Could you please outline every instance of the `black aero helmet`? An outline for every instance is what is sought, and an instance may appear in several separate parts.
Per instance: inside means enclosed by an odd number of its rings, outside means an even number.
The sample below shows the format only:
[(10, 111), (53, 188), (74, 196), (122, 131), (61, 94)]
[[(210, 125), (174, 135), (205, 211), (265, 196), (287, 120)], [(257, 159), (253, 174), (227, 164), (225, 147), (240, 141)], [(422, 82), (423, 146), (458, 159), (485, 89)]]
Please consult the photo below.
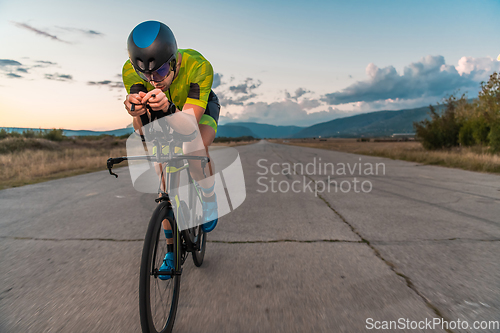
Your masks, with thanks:
[(177, 45), (176, 40), (172, 32), (168, 26), (158, 21), (146, 21), (136, 26), (129, 35), (127, 44), (130, 61), (138, 74), (144, 79), (150, 81), (162, 81), (168, 74), (171, 69), (175, 70), (177, 54)]

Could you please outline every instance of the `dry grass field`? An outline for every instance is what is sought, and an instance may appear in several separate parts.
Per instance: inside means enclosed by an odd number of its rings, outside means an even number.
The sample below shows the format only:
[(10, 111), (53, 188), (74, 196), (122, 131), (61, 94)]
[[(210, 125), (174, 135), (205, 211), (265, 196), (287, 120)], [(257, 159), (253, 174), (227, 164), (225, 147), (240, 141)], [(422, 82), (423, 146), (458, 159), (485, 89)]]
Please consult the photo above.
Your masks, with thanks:
[(421, 163), (426, 164), (457, 168), (473, 171), (496, 173), (500, 173), (500, 155), (489, 154), (487, 147), (456, 148), (447, 150), (428, 151), (423, 148), (421, 143), (413, 141), (389, 142), (359, 142), (355, 139), (328, 139), (324, 141), (309, 139), (295, 139), (291, 140), (269, 140), (272, 142), (308, 147), (333, 150), (351, 153), (384, 157)]
[(244, 145), (252, 144), (257, 142), (257, 140), (252, 140), (254, 141), (241, 141), (219, 142), (215, 142), (210, 146), (221, 146), (232, 147)]
[[(106, 170), (106, 160), (110, 157), (126, 156), (126, 139), (107, 136), (102, 138), (92, 138), (66, 139), (60, 142), (56, 142), (38, 138), (7, 138), (0, 140), (0, 189), (21, 186), (45, 181), (60, 178), (102, 170)], [(235, 146), (253, 143), (249, 141), (240, 141), (242, 142), (213, 143), (217, 146)], [(123, 162), (114, 167), (126, 166), (128, 162)]]
[(107, 137), (97, 140), (67, 140), (60, 142), (55, 142), (43, 139), (9, 138), (0, 140), (0, 180), (0, 189), (19, 186), (80, 174), (102, 170), (106, 170), (106, 160), (112, 156), (122, 156), (126, 154), (125, 139), (119, 139), (111, 137)]

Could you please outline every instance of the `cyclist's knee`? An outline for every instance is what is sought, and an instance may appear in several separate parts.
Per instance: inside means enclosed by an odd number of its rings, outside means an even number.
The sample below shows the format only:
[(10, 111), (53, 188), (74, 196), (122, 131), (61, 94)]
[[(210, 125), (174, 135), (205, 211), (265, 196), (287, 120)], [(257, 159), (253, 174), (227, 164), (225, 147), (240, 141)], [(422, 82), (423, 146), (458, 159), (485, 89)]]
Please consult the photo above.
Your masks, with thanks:
[(209, 125), (205, 125), (199, 124), (200, 134), (202, 138), (204, 146), (206, 147), (210, 146), (213, 142), (216, 134), (214, 129), (210, 126)]

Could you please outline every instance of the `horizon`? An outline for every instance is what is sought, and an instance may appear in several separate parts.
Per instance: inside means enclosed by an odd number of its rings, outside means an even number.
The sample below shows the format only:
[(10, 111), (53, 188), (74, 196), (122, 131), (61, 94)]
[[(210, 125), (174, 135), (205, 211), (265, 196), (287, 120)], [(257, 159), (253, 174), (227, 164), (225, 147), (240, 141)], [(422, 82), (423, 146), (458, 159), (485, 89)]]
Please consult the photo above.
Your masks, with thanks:
[[(298, 127), (303, 129), (314, 126), (331, 121), (343, 119), (361, 115), (379, 112), (392, 112), (405, 111), (424, 108), (429, 106), (419, 106), (414, 108), (409, 108), (397, 110), (382, 110), (372, 111), (350, 114), (344, 117), (340, 117), (332, 119), (306, 126), (290, 125), (278, 125), (266, 123), (261, 123), (249, 121), (239, 121), (229, 122), (222, 124), (219, 123), (218, 126), (223, 126), (233, 124), (246, 123), (264, 125), (268, 125), (282, 127)], [(31, 127), (10, 127), (0, 126), (0, 129), (15, 129), (38, 130), (47, 130), (58, 129), (70, 131), (78, 131), (101, 132), (109, 132), (123, 130), (127, 128), (133, 128), (131, 123), (128, 126), (119, 128), (98, 130), (90, 129), (82, 129), (60, 128), (51, 127), (49, 128), (45, 128), (37, 127), (39, 128)]]
[[(143, 21), (153, 19), (163, 21), (172, 28), (180, 48), (192, 48), (202, 53), (213, 65), (215, 74), (213, 87), (222, 105), (220, 123), (249, 122), (273, 125), (306, 127), (323, 122), (369, 112), (405, 110), (435, 103), (450, 94), (458, 91), (474, 97), (492, 72), (500, 70), (500, 63), (497, 59), (500, 48), (493, 43), (499, 22), (500, 3), (490, 0), (472, 3), (454, 1), (406, 3), (360, 1), (356, 3), (315, 1), (305, 4), (300, 2), (262, 1), (253, 4), (219, 1), (208, 4), (198, 1), (176, 4), (177, 15), (170, 15), (166, 22), (160, 13), (148, 14), (131, 10), (128, 2), (105, 3), (93, 0), (68, 3), (57, 0), (49, 5), (30, 0), (0, 4), (0, 25), (4, 45), (10, 45), (0, 53), (0, 110), (3, 127), (32, 128), (65, 128), (75, 130), (107, 131), (126, 127), (133, 121), (123, 107), (125, 93), (119, 73), (127, 57), (126, 39), (133, 27)], [(206, 29), (207, 16), (222, 17)], [(163, 2), (152, 0), (151, 6), (164, 6)], [(199, 31), (206, 31), (209, 38), (201, 38)], [(191, 24), (184, 24), (188, 16)]]

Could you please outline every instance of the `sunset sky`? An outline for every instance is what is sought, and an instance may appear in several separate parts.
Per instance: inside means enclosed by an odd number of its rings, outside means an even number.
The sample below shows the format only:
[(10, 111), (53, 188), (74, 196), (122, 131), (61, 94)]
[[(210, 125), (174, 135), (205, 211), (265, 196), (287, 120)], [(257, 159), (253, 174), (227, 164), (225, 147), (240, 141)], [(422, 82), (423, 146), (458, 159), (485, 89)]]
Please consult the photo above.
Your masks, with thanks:
[(168, 25), (174, 33), (180, 48), (192, 48), (202, 53), (212, 64), (215, 72), (214, 89), (223, 104), (220, 122), (250, 121), (279, 125), (305, 126), (357, 113), (381, 110), (394, 110), (434, 104), (450, 93), (468, 93), (470, 97), (476, 97), (481, 81), (486, 81), (492, 72), (500, 70), (500, 63), (496, 59), (500, 51), (500, 2), (494, 1), (268, 1), (235, 2), (231, 1), (60, 1), (0, 1), (0, 126), (106, 130), (126, 127), (132, 121), (122, 105), (126, 94), (121, 81), (121, 69), (127, 58), (126, 41), (130, 32), (138, 23), (148, 20), (159, 20)]

